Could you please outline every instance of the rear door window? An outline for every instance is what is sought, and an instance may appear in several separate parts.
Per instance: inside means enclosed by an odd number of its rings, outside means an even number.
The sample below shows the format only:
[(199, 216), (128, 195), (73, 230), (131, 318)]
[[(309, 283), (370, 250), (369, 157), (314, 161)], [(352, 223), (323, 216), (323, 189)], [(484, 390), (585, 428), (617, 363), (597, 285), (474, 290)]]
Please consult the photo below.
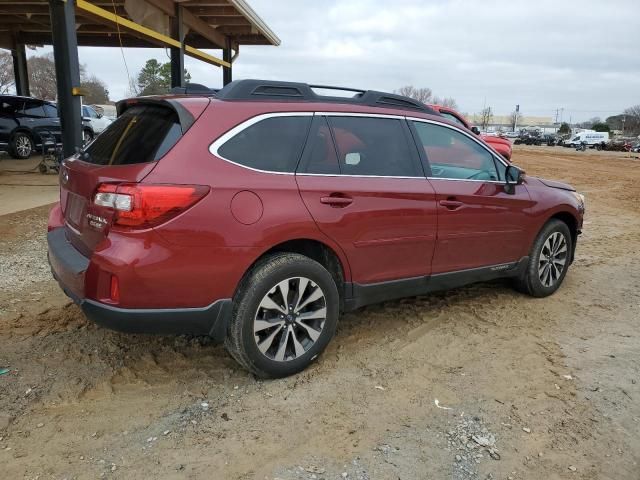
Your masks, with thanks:
[(404, 177), (418, 177), (423, 176), (421, 168), (412, 152), (413, 142), (410, 138), (403, 120), (388, 118), (348, 116), (330, 116), (329, 121), (337, 149), (339, 166), (341, 174), (350, 175)]
[(36, 101), (29, 101), (31, 100), (25, 102), (23, 113), (28, 116), (42, 118), (46, 116), (44, 111), (42, 102)]
[(242, 130), (224, 143), (217, 150), (217, 155), (232, 162), (254, 169), (272, 172), (286, 172), (291, 173), (295, 171), (309, 128), (312, 116), (277, 116), (264, 119)]
[(88, 146), (84, 160), (90, 163), (102, 165), (120, 165), (144, 163), (158, 160), (168, 152), (182, 136), (182, 130), (176, 112), (169, 108), (156, 105), (142, 105), (134, 105), (128, 109), (110, 125)]
[(325, 117), (320, 116), (316, 116), (313, 121), (299, 170), (300, 173), (304, 173), (330, 175), (340, 175), (340, 170), (336, 151), (329, 126)]

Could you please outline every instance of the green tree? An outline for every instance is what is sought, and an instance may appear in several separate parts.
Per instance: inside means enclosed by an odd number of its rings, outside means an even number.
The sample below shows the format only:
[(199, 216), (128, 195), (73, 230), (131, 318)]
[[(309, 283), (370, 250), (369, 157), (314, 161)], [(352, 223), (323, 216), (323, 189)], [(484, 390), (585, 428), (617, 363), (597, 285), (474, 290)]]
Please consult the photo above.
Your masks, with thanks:
[[(155, 95), (164, 94), (169, 91), (171, 84), (171, 62), (161, 63), (154, 59), (149, 59), (138, 75), (137, 83), (138, 95)], [(186, 83), (192, 78), (186, 68), (184, 72)]]
[(592, 128), (597, 132), (610, 132), (610, 127), (606, 123), (600, 122), (599, 123), (595, 123)]
[(558, 131), (559, 134), (567, 134), (571, 132), (571, 130), (569, 124), (563, 121)]
[(84, 91), (83, 104), (107, 104), (109, 101), (109, 93), (106, 87), (106, 84), (95, 76), (89, 77), (81, 80), (81, 87)]

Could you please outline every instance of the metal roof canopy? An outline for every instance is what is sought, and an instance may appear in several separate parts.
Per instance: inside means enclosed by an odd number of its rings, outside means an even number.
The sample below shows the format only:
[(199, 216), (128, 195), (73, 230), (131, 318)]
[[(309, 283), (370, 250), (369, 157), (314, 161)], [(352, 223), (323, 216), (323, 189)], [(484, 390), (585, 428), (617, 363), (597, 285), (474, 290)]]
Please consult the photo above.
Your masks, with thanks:
[[(172, 86), (184, 86), (184, 54), (223, 68), (223, 82), (226, 86), (232, 79), (232, 63), (239, 52), (240, 45), (280, 45), (280, 40), (244, 0), (0, 0), (0, 48), (10, 49), (13, 55), (17, 94), (29, 96), (26, 66), (25, 45), (51, 44), (54, 48), (59, 107), (63, 131), (64, 154), (71, 155), (76, 147), (81, 145), (81, 120), (80, 115), (78, 46), (123, 47), (167, 47), (171, 48)], [(222, 49), (222, 60), (199, 49)]]

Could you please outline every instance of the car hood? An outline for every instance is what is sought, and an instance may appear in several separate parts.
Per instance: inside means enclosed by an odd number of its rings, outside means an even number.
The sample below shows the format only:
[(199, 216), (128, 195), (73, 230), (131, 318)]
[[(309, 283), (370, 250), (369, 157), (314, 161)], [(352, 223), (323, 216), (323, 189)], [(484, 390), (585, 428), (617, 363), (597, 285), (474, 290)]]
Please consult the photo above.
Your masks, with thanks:
[(482, 139), (486, 142), (497, 143), (508, 145), (511, 145), (511, 142), (509, 140), (496, 136), (490, 136), (482, 135)]
[(553, 188), (556, 188), (568, 191), (575, 191), (575, 188), (568, 184), (552, 180), (536, 177), (538, 180), (546, 186)]

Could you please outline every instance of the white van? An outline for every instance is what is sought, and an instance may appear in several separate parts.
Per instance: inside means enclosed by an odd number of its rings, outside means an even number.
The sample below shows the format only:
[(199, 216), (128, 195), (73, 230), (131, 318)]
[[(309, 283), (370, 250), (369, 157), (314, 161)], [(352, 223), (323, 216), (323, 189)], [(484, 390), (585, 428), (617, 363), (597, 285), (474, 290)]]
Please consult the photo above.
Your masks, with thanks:
[(589, 146), (591, 146), (605, 142), (605, 143), (609, 141), (609, 133), (607, 132), (584, 131), (575, 134), (571, 139), (564, 142), (564, 145), (572, 147), (576, 147), (584, 143)]

